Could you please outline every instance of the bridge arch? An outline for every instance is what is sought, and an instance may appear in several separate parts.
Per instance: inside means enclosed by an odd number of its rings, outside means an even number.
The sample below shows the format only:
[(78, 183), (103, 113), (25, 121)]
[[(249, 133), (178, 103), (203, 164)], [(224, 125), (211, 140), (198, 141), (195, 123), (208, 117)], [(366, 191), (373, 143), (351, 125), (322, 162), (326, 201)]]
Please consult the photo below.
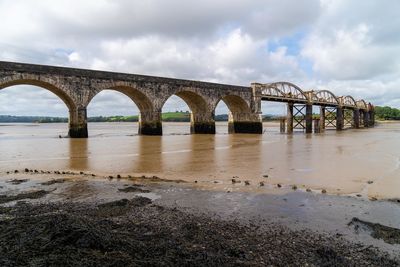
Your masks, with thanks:
[(356, 101), (352, 96), (348, 95), (346, 96), (342, 96), (341, 99), (341, 103), (343, 106), (350, 107), (355, 107), (353, 108), (357, 107), (357, 105)]
[(165, 106), (166, 102), (173, 96), (177, 96), (184, 101), (190, 110), (190, 132), (194, 134), (198, 133), (207, 134), (215, 134), (215, 123), (213, 119), (213, 111), (209, 106), (210, 101), (206, 101), (207, 97), (198, 92), (190, 88), (181, 88), (173, 92), (173, 94), (166, 96), (161, 102), (161, 109)]
[(108, 83), (103, 83), (94, 86), (93, 93), (88, 97), (87, 101), (86, 106), (88, 106), (95, 96), (102, 92), (107, 90), (114, 91), (118, 92), (130, 98), (139, 110), (139, 126), (138, 133), (141, 134), (154, 135), (158, 135), (162, 134), (161, 125), (161, 113), (155, 109), (152, 98), (148, 93), (149, 88), (143, 88), (134, 84), (127, 82), (112, 82)]
[(327, 90), (318, 90), (316, 91), (312, 91), (313, 97), (313, 102), (315, 102), (318, 104), (332, 105), (336, 106), (340, 104), (340, 103), (338, 99), (331, 91)]
[(368, 106), (365, 100), (362, 99), (357, 101), (356, 102), (358, 108), (366, 111), (367, 109), (368, 111)]
[(269, 100), (280, 100), (278, 99), (285, 100), (302, 101), (306, 102), (308, 101), (308, 97), (307, 95), (301, 88), (294, 84), (289, 82), (274, 82), (276, 83), (261, 84), (257, 84), (257, 86), (260, 86), (261, 90), (261, 97), (266, 99)]
[(136, 88), (136, 86), (128, 84), (124, 82), (121, 83), (118, 82), (114, 83), (104, 83), (99, 86), (95, 86), (95, 90), (93, 94), (88, 97), (87, 106), (95, 96), (101, 92), (106, 90), (110, 90), (117, 91), (129, 97), (137, 106), (141, 112), (152, 111), (154, 108), (149, 96), (144, 93), (145, 90), (140, 90), (143, 88)]
[(14, 75), (16, 76), (11, 76), (0, 79), (0, 90), (13, 86), (22, 85), (30, 85), (42, 88), (47, 90), (51, 92), (60, 98), (66, 105), (70, 111), (76, 109), (77, 107), (72, 96), (67, 93), (68, 89), (67, 90), (63, 84), (48, 78), (42, 78), (38, 75), (30, 75), (26, 76), (18, 75)]
[(17, 75), (2, 77), (0, 81), (0, 90), (13, 86), (22, 85), (29, 85), (34, 86), (48, 90), (54, 94), (64, 102), (67, 107), (69, 111), (69, 130), (68, 135), (71, 137), (87, 137), (86, 114), (86, 110), (77, 104), (75, 97), (70, 92), (72, 90), (63, 83), (56, 79), (49, 78), (45, 76), (30, 74), (29, 75), (23, 74), (19, 74)]
[(251, 108), (249, 103), (242, 97), (238, 95), (230, 94), (226, 94), (228, 95), (221, 96), (216, 103), (213, 109), (213, 114), (215, 114), (215, 110), (220, 102), (224, 102), (229, 110), (228, 119), (228, 133), (262, 133), (262, 123), (261, 116), (253, 112)]

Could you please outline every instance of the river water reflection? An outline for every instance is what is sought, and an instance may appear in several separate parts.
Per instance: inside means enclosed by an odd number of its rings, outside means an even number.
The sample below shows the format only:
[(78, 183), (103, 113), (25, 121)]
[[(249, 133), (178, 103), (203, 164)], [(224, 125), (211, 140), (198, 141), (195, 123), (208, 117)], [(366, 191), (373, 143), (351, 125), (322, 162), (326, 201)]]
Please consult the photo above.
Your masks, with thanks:
[(156, 175), (162, 178), (198, 181), (198, 185), (213, 185), (225, 190), (231, 186), (232, 177), (237, 176), (240, 181), (249, 180), (251, 185), (247, 188), (259, 187), (259, 182), (264, 181), (267, 186), (274, 186), (278, 183), (288, 186), (297, 185), (300, 189), (311, 188), (316, 190), (327, 189), (329, 193), (348, 194), (361, 192), (366, 195), (378, 197), (400, 198), (400, 140), (400, 124), (394, 123), (382, 124), (373, 129), (347, 130), (342, 132), (328, 131), (322, 134), (307, 135), (302, 133), (290, 135), (280, 134), (277, 123), (264, 124), (265, 133), (261, 135), (228, 135), (226, 123), (217, 123), (217, 135), (189, 135), (189, 123), (164, 123), (164, 136), (137, 136), (137, 124), (123, 123), (91, 123), (89, 127), (90, 139), (78, 139), (58, 138), (67, 132), (67, 124), (0, 124), (0, 172), (26, 168), (49, 170), (75, 170), (92, 172), (105, 175), (113, 174), (130, 175)]

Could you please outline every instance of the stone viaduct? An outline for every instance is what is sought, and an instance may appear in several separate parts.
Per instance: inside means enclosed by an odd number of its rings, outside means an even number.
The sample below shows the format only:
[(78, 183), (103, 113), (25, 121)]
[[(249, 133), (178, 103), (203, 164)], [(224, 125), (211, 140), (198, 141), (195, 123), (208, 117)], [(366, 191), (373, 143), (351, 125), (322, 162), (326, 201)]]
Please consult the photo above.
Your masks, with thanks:
[(177, 95), (187, 103), (191, 111), (191, 133), (202, 134), (215, 134), (214, 112), (219, 101), (223, 100), (230, 110), (228, 127), (230, 133), (251, 133), (258, 134), (263, 133), (261, 111), (261, 100), (288, 102), (288, 117), (287, 121), (288, 133), (297, 127), (292, 123), (300, 117), (293, 113), (293, 108), (297, 108), (296, 105), (305, 105), (306, 113), (303, 118), (306, 132), (310, 132), (312, 121), (312, 105), (321, 105), (321, 112), (326, 107), (332, 107), (337, 109), (336, 113), (337, 129), (342, 130), (343, 110), (347, 108), (354, 111), (354, 127), (358, 129), (360, 122), (360, 111), (363, 115), (364, 123), (366, 127), (373, 125), (373, 106), (366, 104), (364, 100), (356, 102), (352, 97), (336, 98), (332, 93), (316, 91), (305, 92), (291, 83), (253, 84), (249, 87), (158, 77), (59, 67), (0, 61), (0, 90), (11, 86), (24, 84), (38, 86), (53, 92), (65, 103), (69, 110), (69, 136), (73, 138), (88, 138), (87, 121), (87, 107), (92, 99), (103, 90), (116, 90), (128, 96), (136, 104), (140, 111), (139, 122), (139, 134), (148, 135), (162, 135), (161, 111), (164, 104), (170, 96)]

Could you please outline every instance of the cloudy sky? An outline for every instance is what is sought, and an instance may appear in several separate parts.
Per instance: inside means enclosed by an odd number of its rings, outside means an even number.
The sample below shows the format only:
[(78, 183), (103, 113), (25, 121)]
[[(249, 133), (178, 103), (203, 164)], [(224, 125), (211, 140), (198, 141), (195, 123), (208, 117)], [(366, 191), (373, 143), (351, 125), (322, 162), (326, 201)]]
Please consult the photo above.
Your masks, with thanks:
[[(357, 98), (363, 98), (377, 105), (388, 105), (400, 108), (400, 0), (394, 0), (193, 0), (87, 0), (83, 1), (73, 0), (0, 0), (0, 60), (65, 66), (133, 73), (191, 79), (242, 85), (248, 85), (252, 82), (290, 81), (305, 89), (328, 89), (339, 95), (351, 94)], [(46, 90), (28, 86), (15, 86), (0, 91), (0, 114), (68, 116), (64, 103)], [(127, 97), (116, 92), (105, 91), (94, 98), (88, 109), (89, 115), (137, 114), (137, 108)], [(164, 110), (187, 110), (186, 104), (175, 96), (166, 103)], [(281, 105), (263, 103), (263, 113), (281, 113), (286, 109)], [(223, 104), (219, 104), (217, 113), (227, 112)]]

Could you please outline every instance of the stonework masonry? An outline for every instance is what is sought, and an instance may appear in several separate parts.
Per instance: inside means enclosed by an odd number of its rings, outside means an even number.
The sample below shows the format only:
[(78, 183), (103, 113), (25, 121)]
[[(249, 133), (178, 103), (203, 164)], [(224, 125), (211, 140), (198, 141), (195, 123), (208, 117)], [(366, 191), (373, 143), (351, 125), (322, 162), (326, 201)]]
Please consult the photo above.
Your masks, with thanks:
[(103, 90), (115, 90), (127, 95), (136, 104), (140, 111), (139, 122), (139, 134), (148, 135), (162, 135), (161, 111), (164, 104), (172, 95), (177, 95), (187, 103), (191, 111), (191, 133), (196, 134), (215, 134), (215, 128), (214, 111), (220, 100), (224, 101), (230, 110), (229, 131), (233, 133), (262, 133), (262, 123), (260, 107), (260, 103), (255, 103), (251, 87), (245, 87), (187, 80), (119, 73), (69, 68), (18, 63), (8, 62), (0, 62), (0, 89), (16, 85), (27, 84), (41, 87), (54, 93), (65, 103), (69, 110), (69, 136), (73, 138), (84, 138), (88, 136), (87, 123), (87, 107), (93, 98)]

